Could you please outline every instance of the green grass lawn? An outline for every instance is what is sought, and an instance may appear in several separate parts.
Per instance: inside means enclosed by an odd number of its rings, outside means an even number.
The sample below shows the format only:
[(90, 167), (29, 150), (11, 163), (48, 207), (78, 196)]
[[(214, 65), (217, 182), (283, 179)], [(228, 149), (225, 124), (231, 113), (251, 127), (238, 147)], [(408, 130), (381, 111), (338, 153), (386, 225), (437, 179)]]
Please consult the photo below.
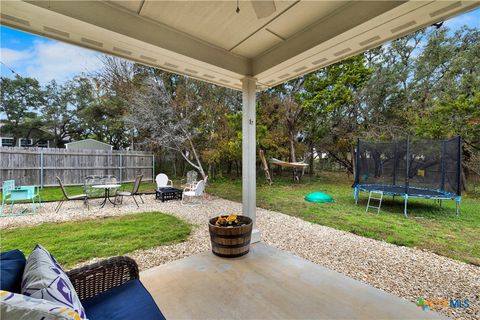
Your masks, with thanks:
[[(315, 223), (354, 233), (363, 236), (376, 239), (403, 246), (415, 247), (429, 250), (438, 254), (470, 263), (480, 265), (480, 199), (467, 196), (463, 196), (460, 217), (455, 216), (454, 201), (444, 201), (442, 209), (431, 200), (415, 199), (409, 198), (409, 218), (404, 218), (403, 213), (403, 200), (398, 198), (393, 202), (391, 197), (385, 197), (381, 212), (378, 216), (375, 211), (366, 213), (365, 208), (368, 197), (367, 193), (361, 193), (359, 205), (355, 206), (351, 188), (352, 182), (343, 174), (326, 174), (314, 179), (304, 178), (300, 184), (294, 184), (290, 179), (274, 177), (274, 183), (271, 187), (260, 179), (257, 185), (257, 206), (285, 213)], [(212, 181), (208, 188), (208, 192), (224, 198), (236, 201), (241, 201), (241, 183), (240, 179), (230, 180)], [(303, 199), (304, 195), (314, 191), (320, 191), (328, 193), (335, 199), (335, 203), (312, 204)]]
[(70, 268), (76, 264), (97, 257), (105, 257), (121, 255), (140, 249), (145, 249), (186, 240), (191, 231), (191, 225), (173, 216), (157, 212), (151, 212), (132, 215), (62, 223), (46, 223), (38, 226), (1, 230), (0, 252), (19, 248), (27, 256), (38, 242), (46, 247), (65, 268)]

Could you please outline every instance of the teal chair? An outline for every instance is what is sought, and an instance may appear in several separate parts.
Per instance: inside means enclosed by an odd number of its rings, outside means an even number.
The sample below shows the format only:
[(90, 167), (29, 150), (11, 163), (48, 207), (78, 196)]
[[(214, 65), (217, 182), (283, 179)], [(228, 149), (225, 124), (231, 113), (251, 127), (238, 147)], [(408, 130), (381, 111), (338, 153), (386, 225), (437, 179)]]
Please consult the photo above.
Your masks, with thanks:
[(15, 189), (15, 181), (13, 180), (7, 180), (3, 182), (2, 189), (2, 206), (0, 212), (0, 214), (2, 214), (6, 203), (10, 198), (11, 196), (11, 190)]
[[(4, 181), (3, 189), (8, 191), (2, 193), (2, 209), (1, 214), (3, 214), (5, 204), (9, 201), (11, 205), (11, 211), (13, 214), (13, 209), (15, 202), (24, 201), (31, 201), (33, 213), (35, 213), (36, 211), (35, 201), (38, 207), (42, 206), (41, 205), (41, 199), (38, 187), (34, 186), (27, 186), (15, 187), (14, 180)], [(4, 184), (7, 183), (7, 185)]]

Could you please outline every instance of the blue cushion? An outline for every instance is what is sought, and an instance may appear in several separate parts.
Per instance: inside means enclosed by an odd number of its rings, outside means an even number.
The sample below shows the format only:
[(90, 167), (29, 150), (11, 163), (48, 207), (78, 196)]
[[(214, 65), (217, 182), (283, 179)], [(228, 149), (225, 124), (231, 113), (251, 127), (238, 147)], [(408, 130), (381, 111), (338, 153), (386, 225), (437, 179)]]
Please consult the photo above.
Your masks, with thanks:
[(20, 293), (21, 282), (26, 262), (26, 258), (22, 252), (16, 249), (11, 251), (3, 252), (0, 253), (0, 290), (9, 291), (15, 293)]
[(139, 280), (131, 280), (118, 287), (115, 287), (92, 298), (85, 299), (81, 301), (89, 320), (123, 320), (138, 319), (161, 320), (165, 320), (165, 318), (157, 306), (150, 294)]

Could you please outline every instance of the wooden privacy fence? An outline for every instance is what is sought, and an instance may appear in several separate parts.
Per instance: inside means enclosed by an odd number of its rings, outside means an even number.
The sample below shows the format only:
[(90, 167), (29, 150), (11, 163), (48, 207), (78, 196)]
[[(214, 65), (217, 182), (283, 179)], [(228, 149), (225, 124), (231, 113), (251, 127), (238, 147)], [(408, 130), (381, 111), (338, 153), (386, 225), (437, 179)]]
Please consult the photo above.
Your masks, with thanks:
[(15, 180), (17, 185), (23, 185), (54, 186), (58, 185), (55, 176), (59, 176), (65, 185), (82, 185), (86, 176), (93, 175), (115, 175), (120, 182), (129, 182), (134, 181), (137, 175), (143, 174), (143, 180), (154, 180), (154, 154), (138, 151), (115, 151), (93, 150), (75, 150), (43, 148), (0, 147), (0, 181)]

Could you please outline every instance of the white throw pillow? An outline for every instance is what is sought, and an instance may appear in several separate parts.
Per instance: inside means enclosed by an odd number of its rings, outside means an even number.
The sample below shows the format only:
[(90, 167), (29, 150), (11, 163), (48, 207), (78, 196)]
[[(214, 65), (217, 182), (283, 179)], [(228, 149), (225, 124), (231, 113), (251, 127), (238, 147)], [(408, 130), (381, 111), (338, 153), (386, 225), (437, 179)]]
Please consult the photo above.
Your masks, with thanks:
[(27, 259), (22, 281), (21, 292), (25, 295), (40, 299), (44, 299), (56, 303), (63, 305), (64, 307), (72, 309), (79, 314), (81, 319), (87, 319), (85, 313), (84, 309), (70, 280), (53, 256), (41, 245), (37, 245)]
[(80, 315), (72, 309), (67, 308), (60, 304), (51, 302), (43, 299), (38, 299), (19, 294), (12, 293), (7, 291), (0, 290), (0, 319), (31, 320), (81, 320)]

